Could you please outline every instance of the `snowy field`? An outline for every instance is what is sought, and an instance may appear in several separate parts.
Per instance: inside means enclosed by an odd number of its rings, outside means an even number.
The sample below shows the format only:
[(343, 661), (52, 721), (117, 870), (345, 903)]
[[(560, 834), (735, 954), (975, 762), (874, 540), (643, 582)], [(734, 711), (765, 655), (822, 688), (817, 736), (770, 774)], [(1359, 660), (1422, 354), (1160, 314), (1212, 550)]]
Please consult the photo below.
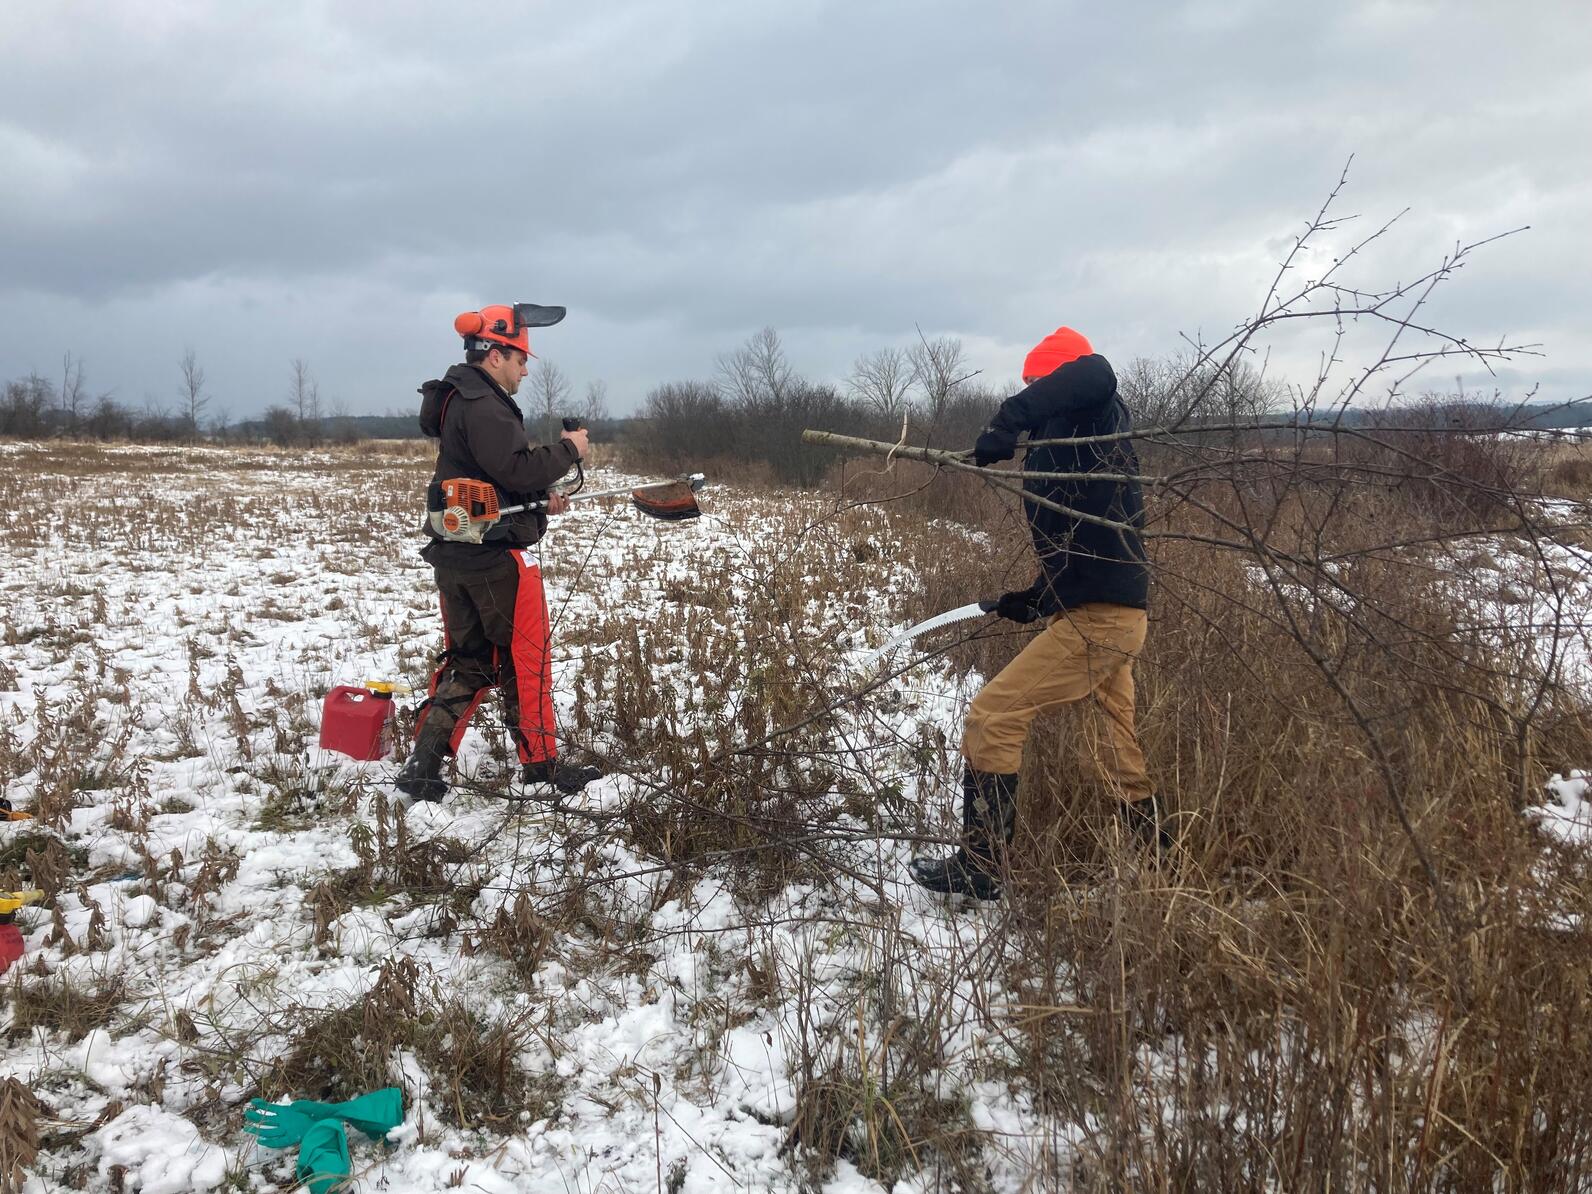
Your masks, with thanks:
[[(0, 445), (0, 473), (30, 496), (6, 510), (4, 655), (0, 657), (0, 779), (6, 799), (38, 817), (4, 827), (5, 872), (49, 893), (18, 916), (28, 951), (6, 978), (8, 1025), (1, 1074), (23, 1081), (40, 1100), (40, 1151), (25, 1190), (176, 1191), (292, 1189), (292, 1154), (262, 1149), (241, 1129), (247, 1099), (342, 1098), (392, 1083), (405, 1088), (405, 1122), (381, 1143), (351, 1138), (356, 1191), (895, 1190), (1063, 1188), (1089, 1126), (1040, 1109), (1013, 1076), (1004, 1024), (1031, 1011), (1000, 982), (996, 912), (949, 908), (909, 887), (903, 866), (917, 839), (948, 834), (959, 716), (978, 680), (934, 661), (867, 690), (859, 659), (904, 624), (934, 611), (890, 512), (708, 489), (700, 521), (661, 525), (615, 503), (577, 507), (544, 542), (561, 738), (612, 773), (564, 807), (504, 802), (513, 768), (494, 707), (483, 706), (461, 751), (461, 782), (446, 804), (401, 812), (390, 799), (395, 762), (359, 764), (317, 749), (320, 699), (332, 685), (380, 678), (423, 688), (441, 637), (429, 569), (418, 560), (417, 501), (430, 464), (410, 449), (308, 453)], [(1590, 832), (1580, 775), (1556, 784), (1538, 819), (1572, 843)], [(966, 1152), (952, 1156), (897, 1130), (907, 1096), (934, 1110)], [(891, 1077), (902, 1036), (929, 1024), (937, 1041), (932, 1068)]]
[[(799, 597), (800, 632), (764, 653), (838, 683), (859, 682), (846, 668), (894, 627), (913, 578), (883, 561), (858, 570), (854, 555), (889, 561), (887, 521), (863, 512), (813, 529), (824, 512), (709, 491), (707, 516), (687, 525), (649, 522), (622, 505), (578, 506), (545, 542), (561, 734), (615, 771), (565, 811), (496, 800), (512, 770), (494, 709), (482, 708), (460, 754), (469, 789), (403, 816), (388, 801), (393, 763), (357, 764), (316, 748), (320, 697), (331, 685), (386, 678), (422, 688), (440, 637), (433, 590), (412, 529), (426, 463), (414, 457), (108, 449), (58, 455), (10, 445), (1, 460), (33, 477), (45, 501), (11, 513), (3, 574), (8, 612), (0, 698), (4, 795), (40, 819), (9, 826), (8, 858), (51, 843), (66, 862), (45, 906), (21, 913), (28, 953), (13, 976), (42, 1000), (99, 997), (96, 1015), (53, 1023), (46, 1008), (9, 1033), (3, 1071), (26, 1081), (47, 1107), (45, 1146), (28, 1189), (208, 1190), (289, 1188), (292, 1165), (239, 1130), (248, 1096), (319, 1097), (327, 1091), (288, 1089), (273, 1070), (326, 1011), (356, 1006), (381, 982), (405, 986), (407, 1000), (500, 1039), (514, 1075), (461, 1112), (451, 1076), (469, 1060), (460, 1042), (419, 1041), (376, 1060), (412, 1096), (389, 1144), (353, 1143), (357, 1189), (593, 1190), (795, 1188), (793, 1049), (868, 1047), (856, 1021), (885, 951), (948, 974), (979, 937), (979, 920), (953, 920), (903, 885), (906, 845), (878, 842), (869, 794), (886, 785), (903, 833), (940, 829), (945, 800), (919, 801), (919, 783), (944, 772), (966, 684), (929, 667), (890, 684), (856, 709), (833, 772), (865, 771), (870, 788), (812, 796), (807, 836), (853, 871), (739, 900), (724, 866), (671, 866), (629, 844), (620, 809), (667, 798), (668, 768), (615, 756), (614, 721), (646, 716), (661, 733), (734, 745), (776, 728), (780, 694), (748, 694), (743, 657), (723, 658), (722, 635), (741, 636), (762, 603)], [(996, 1135), (991, 1164), (1027, 1170), (1051, 1133), (998, 1086), (974, 1081), (981, 1035), (966, 1009), (967, 1084), (949, 1092), (971, 1125)], [(876, 1189), (842, 1160), (830, 1189)], [(651, 691), (629, 692), (620, 669), (641, 662)], [(871, 590), (835, 582), (864, 572)]]

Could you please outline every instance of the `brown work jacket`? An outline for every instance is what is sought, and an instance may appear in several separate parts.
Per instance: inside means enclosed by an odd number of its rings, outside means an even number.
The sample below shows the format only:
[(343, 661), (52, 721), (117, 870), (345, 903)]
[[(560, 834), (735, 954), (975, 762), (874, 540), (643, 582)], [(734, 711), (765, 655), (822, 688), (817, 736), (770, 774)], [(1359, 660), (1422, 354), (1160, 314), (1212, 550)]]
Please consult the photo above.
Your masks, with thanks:
[[(488, 481), (496, 487), (501, 506), (544, 500), (548, 490), (578, 462), (574, 446), (567, 438), (550, 445), (531, 445), (520, 408), (482, 369), (461, 363), (450, 368), (442, 379), (427, 381), (421, 388), (420, 430), (440, 443), (432, 485), (457, 476)], [(486, 533), (480, 545), (441, 539), (424, 520), (425, 531), (432, 540), (421, 553), (435, 567), (466, 570), (483, 569), (497, 564), (506, 550), (534, 545), (544, 535), (548, 521), (544, 511), (525, 511), (505, 516)]]

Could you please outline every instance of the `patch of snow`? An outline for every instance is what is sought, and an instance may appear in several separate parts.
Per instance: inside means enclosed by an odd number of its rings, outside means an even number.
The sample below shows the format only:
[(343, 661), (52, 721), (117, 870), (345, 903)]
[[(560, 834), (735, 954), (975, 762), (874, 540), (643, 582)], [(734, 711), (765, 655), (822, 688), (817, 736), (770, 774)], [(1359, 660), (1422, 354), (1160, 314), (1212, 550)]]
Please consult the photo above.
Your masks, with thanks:
[(124, 1188), (144, 1194), (185, 1194), (217, 1188), (226, 1177), (227, 1157), (222, 1148), (204, 1141), (193, 1124), (178, 1115), (148, 1104), (130, 1107), (94, 1133), (90, 1140), (99, 1148), (98, 1173), (106, 1180), (114, 1166), (125, 1169)]
[(1587, 799), (1592, 782), (1587, 773), (1580, 770), (1572, 770), (1568, 777), (1555, 773), (1545, 785), (1551, 798), (1547, 804), (1528, 809), (1526, 814), (1548, 834), (1565, 845), (1579, 847), (1592, 846), (1592, 800)]

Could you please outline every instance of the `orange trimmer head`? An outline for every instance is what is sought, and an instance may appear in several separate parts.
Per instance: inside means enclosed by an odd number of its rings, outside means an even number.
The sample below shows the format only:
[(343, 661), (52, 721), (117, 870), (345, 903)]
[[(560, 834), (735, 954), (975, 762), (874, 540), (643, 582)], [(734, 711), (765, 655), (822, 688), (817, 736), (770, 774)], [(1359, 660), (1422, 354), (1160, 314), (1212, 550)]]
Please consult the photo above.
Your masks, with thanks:
[(703, 474), (694, 474), (687, 478), (634, 489), (631, 493), (631, 501), (637, 510), (653, 518), (664, 520), (684, 520), (698, 517), (702, 513), (696, 496), (705, 481)]

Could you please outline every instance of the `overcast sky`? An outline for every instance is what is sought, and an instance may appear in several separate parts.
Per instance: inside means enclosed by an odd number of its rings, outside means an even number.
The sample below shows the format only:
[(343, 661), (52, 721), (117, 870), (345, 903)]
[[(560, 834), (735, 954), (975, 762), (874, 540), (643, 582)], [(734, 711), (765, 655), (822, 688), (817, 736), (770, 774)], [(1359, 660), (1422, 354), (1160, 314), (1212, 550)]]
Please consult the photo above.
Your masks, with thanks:
[[(418, 384), (460, 358), (453, 315), (492, 302), (566, 304), (569, 318), (531, 341), (578, 385), (604, 378), (616, 413), (633, 408), (657, 382), (712, 375), (715, 357), (772, 324), (806, 376), (841, 381), (860, 352), (955, 334), (990, 381), (1014, 379), (1026, 348), (1062, 322), (1079, 328), (1114, 361), (1176, 352), (1184, 335), (1220, 339), (1259, 304), (1280, 259), (1355, 155), (1339, 212), (1362, 217), (1301, 267), (1311, 277), (1354, 232), (1411, 209), (1355, 266), (1349, 280), (1379, 286), (1420, 276), (1456, 245), (1529, 224), (1531, 230), (1486, 247), (1435, 296), (1423, 319), (1476, 343), (1540, 342), (1542, 353), (1465, 382), (1564, 400), (1592, 393), (1592, 10), (1587, 0), (1296, 3), (1280, 0), (1135, 3), (747, 0), (466, 5), (355, 0), (104, 0), (0, 5), (0, 378), (60, 373), (63, 352), (83, 357), (89, 387), (130, 403), (176, 403), (179, 357), (191, 346), (207, 373), (214, 409), (244, 418), (287, 396), (292, 358), (308, 362), (327, 402), (356, 413), (410, 412)], [(1333, 345), (1329, 326), (1305, 324), (1269, 341), (1272, 372), (1299, 381)], [(1460, 366), (1444, 361), (1408, 387), (1451, 389)]]

